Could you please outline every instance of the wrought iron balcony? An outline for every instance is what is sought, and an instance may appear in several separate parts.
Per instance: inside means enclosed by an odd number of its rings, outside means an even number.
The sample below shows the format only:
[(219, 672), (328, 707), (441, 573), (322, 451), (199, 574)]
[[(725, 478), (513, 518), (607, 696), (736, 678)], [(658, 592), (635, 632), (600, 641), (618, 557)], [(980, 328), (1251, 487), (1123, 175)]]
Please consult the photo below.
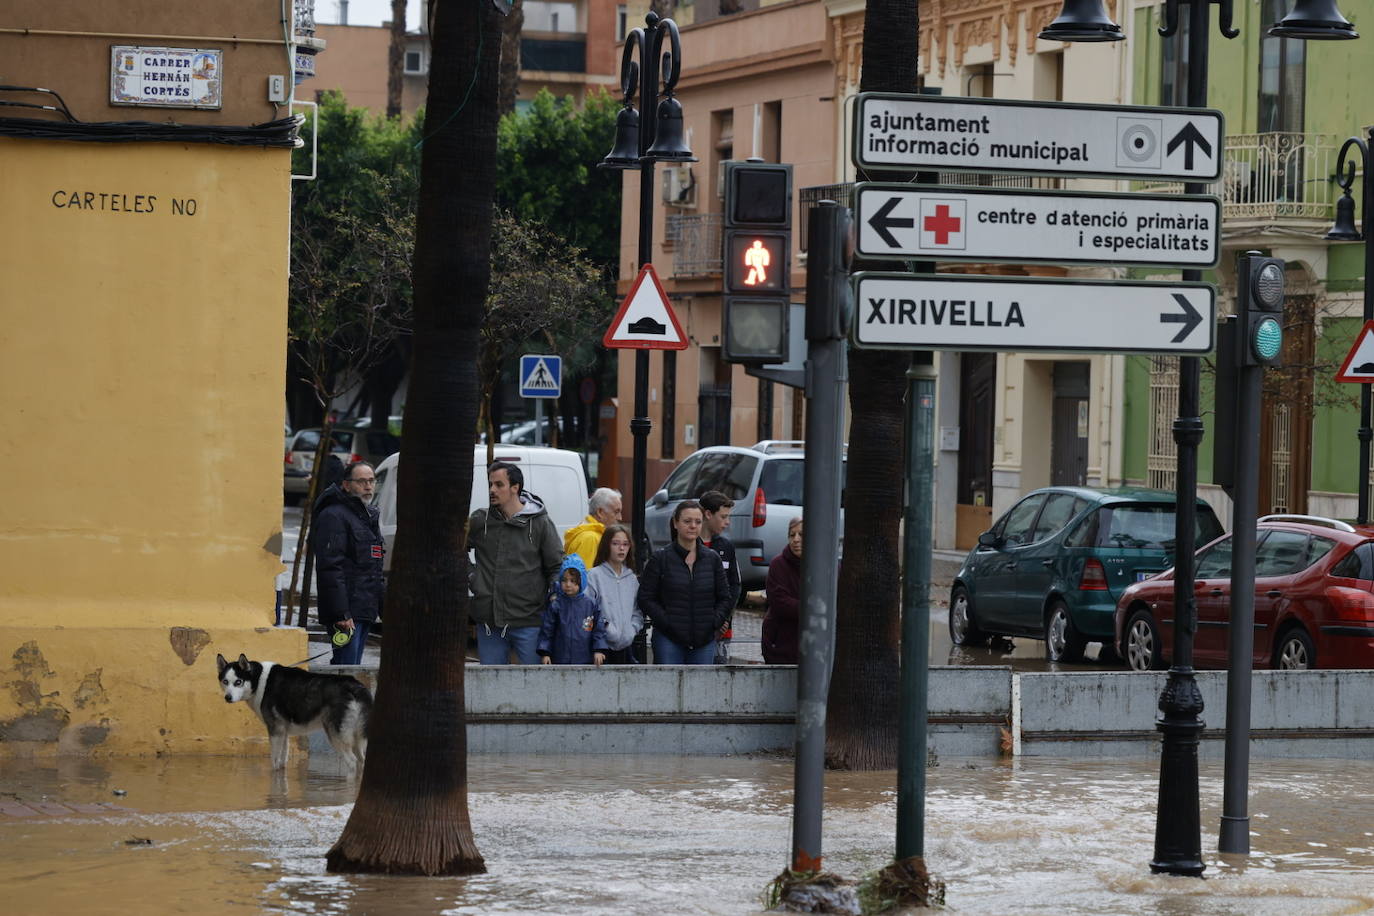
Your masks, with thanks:
[[(1219, 196), (1223, 203), (1223, 218), (1229, 232), (1283, 223), (1294, 229), (1325, 232), (1334, 217), (1334, 203), (1339, 193), (1333, 179), (1341, 141), (1331, 135), (1272, 132), (1227, 136), (1221, 180), (1208, 184), (1206, 192)], [(1182, 183), (1136, 184), (1139, 189), (1165, 193), (1182, 193)]]
[(665, 215), (665, 244), (672, 247), (674, 254), (673, 276), (686, 278), (699, 277), (718, 277), (722, 275), (722, 229), (723, 217), (721, 213), (704, 213), (676, 214), (670, 213)]

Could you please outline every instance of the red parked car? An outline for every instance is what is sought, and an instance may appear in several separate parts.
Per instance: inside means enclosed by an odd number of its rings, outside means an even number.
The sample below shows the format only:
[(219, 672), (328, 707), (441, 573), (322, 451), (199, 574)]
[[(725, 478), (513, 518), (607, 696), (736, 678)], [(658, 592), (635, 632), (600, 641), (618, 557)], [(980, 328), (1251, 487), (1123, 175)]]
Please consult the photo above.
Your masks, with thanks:
[[(1355, 527), (1344, 522), (1310, 516), (1277, 515), (1260, 518), (1257, 529), (1253, 666), (1292, 669), (1327, 668), (1374, 668), (1374, 526)], [(1123, 660), (1134, 670), (1165, 669), (1172, 648), (1174, 612), (1173, 569), (1126, 588), (1115, 610), (1116, 645)], [(1198, 668), (1224, 668), (1228, 661), (1232, 541), (1229, 534), (1198, 550), (1194, 583), (1199, 620), (1194, 642), (1194, 662)]]

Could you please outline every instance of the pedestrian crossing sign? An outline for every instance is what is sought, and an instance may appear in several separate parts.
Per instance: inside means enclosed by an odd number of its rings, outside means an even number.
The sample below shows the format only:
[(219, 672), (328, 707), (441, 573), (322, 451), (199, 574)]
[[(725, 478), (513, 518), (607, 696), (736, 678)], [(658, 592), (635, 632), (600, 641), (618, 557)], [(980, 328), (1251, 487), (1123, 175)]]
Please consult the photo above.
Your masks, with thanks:
[(520, 369), (520, 396), (527, 398), (558, 398), (561, 392), (561, 357), (554, 355), (525, 354), (521, 356)]

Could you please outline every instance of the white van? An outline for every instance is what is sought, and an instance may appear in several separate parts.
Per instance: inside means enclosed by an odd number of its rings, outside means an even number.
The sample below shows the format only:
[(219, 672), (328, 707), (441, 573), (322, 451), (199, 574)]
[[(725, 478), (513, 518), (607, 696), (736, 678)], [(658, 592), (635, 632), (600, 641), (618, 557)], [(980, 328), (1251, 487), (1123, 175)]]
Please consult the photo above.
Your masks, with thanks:
[[(588, 491), (580, 454), (570, 450), (498, 444), (495, 450), (495, 460), (513, 464), (521, 469), (526, 491), (540, 498), (556, 526), (561, 540), (567, 530), (581, 523), (587, 517)], [(374, 501), (379, 510), (381, 531), (386, 543), (384, 569), (389, 570), (396, 528), (397, 504), (397, 467), (401, 453), (395, 453), (380, 462), (375, 469), (377, 484)], [(474, 472), (471, 494), (471, 510), (488, 507), (487, 445), (476, 445), (474, 449)]]

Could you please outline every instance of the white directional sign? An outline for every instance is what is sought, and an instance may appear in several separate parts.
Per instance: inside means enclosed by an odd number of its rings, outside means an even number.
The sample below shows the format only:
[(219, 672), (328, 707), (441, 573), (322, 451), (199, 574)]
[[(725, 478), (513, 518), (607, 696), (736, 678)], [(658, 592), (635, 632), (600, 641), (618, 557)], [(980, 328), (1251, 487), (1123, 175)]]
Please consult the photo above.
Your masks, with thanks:
[(1224, 138), (1223, 119), (1220, 111), (1205, 109), (1090, 105), (902, 94), (860, 93), (855, 109), (853, 159), (858, 168), (911, 170), (917, 167), (946, 170), (1089, 175), (1204, 181), (1214, 180), (1220, 176)]
[(1133, 281), (1047, 280), (863, 272), (853, 275), (856, 311), (851, 334), (856, 346), (889, 349), (1004, 350), (1200, 353), (1212, 351), (1215, 328), (1215, 290), (1209, 284)]
[(561, 357), (554, 355), (525, 354), (521, 356), (520, 371), (520, 396), (528, 398), (558, 398), (561, 392)]
[(940, 260), (1082, 263), (1211, 267), (1219, 263), (1221, 204), (1216, 197), (1019, 190), (1010, 191), (949, 187), (914, 187), (910, 185), (859, 183), (854, 191), (858, 255), (877, 258), (927, 257)]

